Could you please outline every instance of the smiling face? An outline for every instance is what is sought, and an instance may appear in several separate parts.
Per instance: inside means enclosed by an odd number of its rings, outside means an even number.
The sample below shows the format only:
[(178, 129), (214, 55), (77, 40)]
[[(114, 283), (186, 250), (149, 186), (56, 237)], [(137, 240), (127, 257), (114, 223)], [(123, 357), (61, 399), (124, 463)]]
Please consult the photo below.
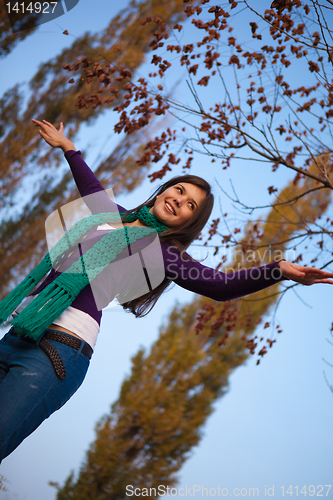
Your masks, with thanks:
[(199, 187), (193, 184), (182, 182), (180, 182), (168, 188), (157, 197), (154, 205), (149, 211), (161, 222), (171, 228), (182, 226), (185, 223), (190, 220), (193, 215), (199, 208), (206, 195), (205, 191)]

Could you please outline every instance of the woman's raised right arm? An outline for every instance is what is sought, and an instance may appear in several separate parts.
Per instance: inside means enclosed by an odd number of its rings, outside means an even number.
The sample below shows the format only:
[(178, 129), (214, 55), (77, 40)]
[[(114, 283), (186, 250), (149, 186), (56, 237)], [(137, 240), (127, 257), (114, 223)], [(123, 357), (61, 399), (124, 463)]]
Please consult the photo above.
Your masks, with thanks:
[[(41, 122), (37, 120), (33, 120), (34, 124), (40, 128), (39, 133), (48, 144), (53, 147), (62, 149), (69, 164), (75, 182), (81, 196), (90, 210), (94, 214), (105, 212), (111, 212), (126, 211), (122, 207), (118, 206), (112, 201), (95, 175), (83, 159), (80, 151), (76, 150), (74, 144), (65, 137), (63, 133), (63, 124), (61, 123), (59, 131), (50, 123), (44, 120)], [(100, 193), (98, 196), (94, 193)], [(96, 196), (90, 196), (94, 194)]]
[(73, 150), (69, 150), (65, 152), (65, 157), (69, 165), (75, 182), (80, 193), (81, 197), (83, 197), (99, 192), (103, 193), (108, 198), (103, 187), (100, 182), (92, 171), (83, 159), (80, 151)]

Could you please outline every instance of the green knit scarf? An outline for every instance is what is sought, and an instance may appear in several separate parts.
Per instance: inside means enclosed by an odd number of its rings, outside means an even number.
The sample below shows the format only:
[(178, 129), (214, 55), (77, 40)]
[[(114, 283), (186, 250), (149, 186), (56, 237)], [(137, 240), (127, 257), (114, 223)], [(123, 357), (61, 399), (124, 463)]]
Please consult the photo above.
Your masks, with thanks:
[[(81, 290), (116, 258), (128, 245), (145, 236), (156, 232), (161, 233), (169, 228), (158, 221), (149, 211), (148, 207), (143, 206), (137, 214), (129, 214), (123, 222), (133, 222), (138, 219), (149, 227), (132, 226), (119, 228), (110, 232), (99, 241), (64, 272), (40, 292), (33, 301), (14, 318), (12, 325), (21, 336), (37, 340), (47, 328), (74, 300)], [(69, 248), (79, 243), (86, 232), (93, 227), (105, 223), (113, 223), (119, 221), (119, 213), (103, 213), (84, 218), (73, 225), (45, 256), (39, 265), (4, 299), (0, 303), (0, 324), (5, 321), (21, 302), (53, 267), (62, 259)]]

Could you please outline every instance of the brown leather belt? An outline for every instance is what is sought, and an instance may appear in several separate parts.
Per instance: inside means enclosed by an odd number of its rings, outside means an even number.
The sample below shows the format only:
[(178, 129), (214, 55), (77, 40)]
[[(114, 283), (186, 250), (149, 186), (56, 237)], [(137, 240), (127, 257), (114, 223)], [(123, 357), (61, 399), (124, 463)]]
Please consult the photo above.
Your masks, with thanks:
[[(90, 360), (94, 350), (86, 343), (71, 335), (67, 335), (62, 332), (54, 330), (46, 330), (43, 336), (38, 344), (41, 348), (46, 354), (49, 358), (52, 364), (56, 374), (61, 380), (64, 380), (66, 376), (66, 370), (64, 365), (59, 354), (54, 346), (48, 341), (51, 340), (64, 344), (77, 350), (81, 349), (82, 341), (84, 344), (81, 350)], [(8, 332), (15, 336), (19, 337), (18, 332), (13, 328)], [(30, 340), (24, 337), (20, 337), (28, 340)]]

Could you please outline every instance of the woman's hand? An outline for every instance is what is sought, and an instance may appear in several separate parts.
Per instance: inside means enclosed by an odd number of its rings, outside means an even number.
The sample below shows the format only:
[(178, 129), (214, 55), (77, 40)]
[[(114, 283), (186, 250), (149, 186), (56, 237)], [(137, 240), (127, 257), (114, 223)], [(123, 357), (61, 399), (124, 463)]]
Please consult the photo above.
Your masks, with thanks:
[(55, 148), (61, 148), (65, 154), (66, 151), (72, 150), (76, 151), (74, 144), (65, 137), (63, 133), (63, 124), (62, 122), (58, 131), (51, 123), (50, 123), (45, 120), (41, 122), (37, 120), (33, 119), (33, 123), (40, 128), (39, 133), (44, 140), (51, 146)]
[(326, 283), (333, 284), (333, 277), (333, 273), (330, 273), (323, 270), (312, 267), (306, 267), (294, 264), (290, 262), (286, 261), (281, 261), (277, 264), (281, 270), (284, 277), (304, 285), (309, 285), (321, 283)]

